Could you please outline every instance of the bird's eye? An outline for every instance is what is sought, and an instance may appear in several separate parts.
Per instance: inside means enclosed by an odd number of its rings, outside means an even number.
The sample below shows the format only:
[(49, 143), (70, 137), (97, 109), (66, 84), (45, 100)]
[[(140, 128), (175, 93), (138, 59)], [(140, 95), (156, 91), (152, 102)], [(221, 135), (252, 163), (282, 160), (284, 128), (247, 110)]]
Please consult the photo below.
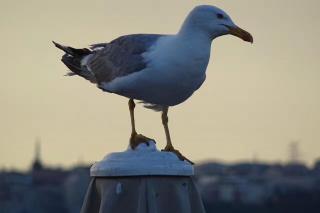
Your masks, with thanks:
[(223, 19), (224, 18), (223, 14), (219, 13), (217, 15), (218, 20), (219, 19)]

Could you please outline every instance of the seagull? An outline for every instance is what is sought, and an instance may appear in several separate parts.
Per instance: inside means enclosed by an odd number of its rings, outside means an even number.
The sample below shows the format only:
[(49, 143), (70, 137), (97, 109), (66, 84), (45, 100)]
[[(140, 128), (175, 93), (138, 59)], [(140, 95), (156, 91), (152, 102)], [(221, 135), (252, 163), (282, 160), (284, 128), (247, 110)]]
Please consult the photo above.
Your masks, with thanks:
[(185, 101), (202, 85), (206, 77), (206, 71), (210, 56), (212, 40), (221, 36), (230, 34), (240, 38), (245, 41), (253, 43), (253, 38), (251, 34), (237, 26), (226, 12), (214, 6), (208, 5), (201, 5), (195, 7), (188, 15), (177, 33), (172, 35), (164, 34), (133, 34), (121, 36), (107, 43), (99, 43), (91, 45), (87, 48), (78, 49), (53, 42), (55, 46), (65, 52), (61, 60), (70, 69), (69, 76), (78, 75), (89, 81), (105, 92), (117, 94), (129, 98), (128, 102), (131, 121), (131, 130), (130, 145), (133, 150), (141, 143), (148, 143), (151, 139), (136, 132), (134, 113), (135, 105), (134, 99), (144, 103), (144, 107), (162, 112), (162, 123), (164, 127), (167, 143), (165, 147), (162, 151), (173, 152), (182, 160), (191, 161), (181, 154), (179, 150), (175, 149), (172, 143), (168, 126), (168, 109)]

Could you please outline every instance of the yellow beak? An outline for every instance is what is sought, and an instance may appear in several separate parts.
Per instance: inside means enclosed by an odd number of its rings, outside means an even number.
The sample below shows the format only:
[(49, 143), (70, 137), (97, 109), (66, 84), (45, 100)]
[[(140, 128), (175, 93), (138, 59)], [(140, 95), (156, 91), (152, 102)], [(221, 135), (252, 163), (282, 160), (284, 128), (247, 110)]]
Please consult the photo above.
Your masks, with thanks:
[(239, 27), (229, 27), (228, 25), (229, 30), (229, 34), (233, 35), (240, 38), (245, 41), (252, 43), (253, 43), (253, 39), (252, 35), (248, 32), (244, 30)]

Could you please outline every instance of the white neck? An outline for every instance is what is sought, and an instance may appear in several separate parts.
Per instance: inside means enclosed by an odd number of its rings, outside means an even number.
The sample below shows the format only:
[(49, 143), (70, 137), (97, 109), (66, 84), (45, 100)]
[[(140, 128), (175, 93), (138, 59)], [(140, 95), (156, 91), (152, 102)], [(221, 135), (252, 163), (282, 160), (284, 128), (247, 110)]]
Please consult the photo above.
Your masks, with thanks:
[(189, 47), (190, 49), (189, 50), (201, 57), (210, 57), (210, 53), (212, 40), (209, 36), (209, 35), (202, 31), (198, 29), (194, 29), (193, 25), (186, 24), (187, 20), (186, 21), (183, 25), (180, 30), (177, 34), (177, 38), (178, 37), (185, 47)]
[(212, 40), (207, 32), (203, 32), (205, 31), (199, 29), (195, 24), (191, 24), (193, 23), (189, 20), (189, 17), (188, 17), (183, 24), (177, 35), (180, 37), (183, 37), (187, 39), (200, 39), (204, 41), (211, 42)]

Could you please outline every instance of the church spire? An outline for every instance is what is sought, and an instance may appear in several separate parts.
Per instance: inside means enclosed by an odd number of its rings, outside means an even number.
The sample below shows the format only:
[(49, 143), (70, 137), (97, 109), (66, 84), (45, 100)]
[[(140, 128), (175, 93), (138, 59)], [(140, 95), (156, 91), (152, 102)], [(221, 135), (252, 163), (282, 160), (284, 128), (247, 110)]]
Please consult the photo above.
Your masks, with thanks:
[(40, 161), (41, 147), (41, 142), (39, 138), (37, 138), (35, 144), (35, 161)]
[(37, 138), (35, 142), (35, 155), (32, 167), (32, 170), (41, 170), (43, 168), (41, 160), (41, 142), (39, 138)]

